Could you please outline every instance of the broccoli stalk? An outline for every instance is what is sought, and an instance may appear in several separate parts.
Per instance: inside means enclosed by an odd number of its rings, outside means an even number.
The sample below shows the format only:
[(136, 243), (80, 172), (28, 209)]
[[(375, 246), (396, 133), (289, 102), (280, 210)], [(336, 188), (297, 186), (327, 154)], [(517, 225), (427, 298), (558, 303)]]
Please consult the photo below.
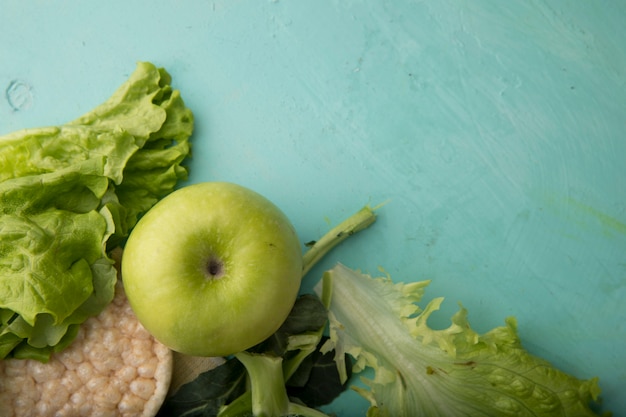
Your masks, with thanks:
[(356, 233), (368, 227), (375, 222), (376, 216), (374, 212), (378, 207), (372, 208), (366, 206), (345, 220), (325, 234), (322, 238), (315, 242), (305, 253), (303, 257), (303, 277), (307, 274), (309, 270), (333, 248), (346, 239)]
[(306, 417), (328, 417), (323, 413), (303, 405), (294, 403), (289, 400), (285, 386), (285, 377), (283, 367), (283, 358), (262, 354), (257, 354), (246, 352), (241, 352), (235, 355), (244, 365), (248, 373), (250, 388), (245, 394), (221, 410), (219, 417), (233, 417), (241, 415), (252, 410), (254, 417), (272, 417), (294, 415)]

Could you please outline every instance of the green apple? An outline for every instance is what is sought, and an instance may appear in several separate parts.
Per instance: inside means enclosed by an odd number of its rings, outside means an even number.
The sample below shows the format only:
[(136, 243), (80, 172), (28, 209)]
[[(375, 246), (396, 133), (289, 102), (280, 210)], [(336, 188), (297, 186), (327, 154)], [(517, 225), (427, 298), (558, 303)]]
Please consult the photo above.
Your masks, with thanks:
[(245, 350), (263, 341), (277, 330), (290, 312), (299, 291), (303, 265), (302, 249), (293, 225), (282, 211), (266, 198), (248, 188), (226, 182), (208, 182), (186, 186), (165, 197), (142, 217), (131, 233), (125, 247), (122, 264), (122, 279), (131, 306), (143, 326), (161, 342), (175, 351), (194, 356), (225, 356)]

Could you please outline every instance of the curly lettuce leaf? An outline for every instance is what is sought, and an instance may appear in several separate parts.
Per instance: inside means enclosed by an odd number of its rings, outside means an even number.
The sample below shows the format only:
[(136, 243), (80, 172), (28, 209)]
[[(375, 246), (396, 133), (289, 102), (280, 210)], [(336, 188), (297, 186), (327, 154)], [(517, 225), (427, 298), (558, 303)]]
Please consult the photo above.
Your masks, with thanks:
[(463, 307), (453, 316), (451, 325), (447, 329), (437, 330), (428, 327), (427, 318), (441, 306), (442, 298), (433, 299), (422, 311), (416, 304), (422, 297), (428, 281), (409, 283), (393, 283), (390, 278), (373, 278), (339, 264), (325, 274), (315, 288), (316, 293), (324, 300), (329, 310), (330, 340), (325, 349), (334, 349), (340, 372), (345, 375), (344, 354), (348, 353), (356, 359), (355, 372), (371, 367), (374, 371), (374, 379), (362, 379), (369, 389), (353, 388), (371, 403), (367, 416), (428, 417), (514, 416), (519, 417), (557, 416), (578, 417), (596, 415), (589, 407), (591, 401), (597, 399), (600, 392), (597, 379), (580, 380), (555, 368), (546, 361), (531, 355), (522, 346), (516, 330), (516, 322), (512, 317), (506, 320), (506, 324), (481, 335), (472, 330), (467, 319), (467, 312)]
[(161, 198), (171, 192), (179, 181), (186, 178), (188, 171), (180, 164), (190, 152), (189, 138), (193, 128), (193, 116), (176, 90), (170, 86), (171, 78), (167, 72), (149, 63), (139, 63), (133, 73), (108, 100), (83, 116), (63, 126), (25, 129), (0, 137), (0, 359), (8, 356), (46, 360), (52, 352), (68, 345), (76, 334), (77, 326), (90, 316), (97, 314), (112, 300), (117, 273), (107, 251), (123, 242), (139, 217)]
[(106, 202), (111, 210), (119, 217), (118, 229), (114, 237), (126, 237), (141, 215), (149, 209), (160, 199), (171, 192), (179, 181), (187, 179), (187, 170), (181, 163), (190, 153), (189, 138), (193, 132), (194, 119), (191, 110), (186, 107), (179, 91), (171, 87), (171, 77), (164, 69), (155, 67), (149, 63), (139, 63), (136, 70), (124, 84), (105, 102), (88, 113), (70, 123), (71, 126), (80, 126), (95, 130), (108, 132), (119, 131), (130, 135), (136, 140), (137, 148), (120, 164), (123, 180), (112, 183), (114, 191)]

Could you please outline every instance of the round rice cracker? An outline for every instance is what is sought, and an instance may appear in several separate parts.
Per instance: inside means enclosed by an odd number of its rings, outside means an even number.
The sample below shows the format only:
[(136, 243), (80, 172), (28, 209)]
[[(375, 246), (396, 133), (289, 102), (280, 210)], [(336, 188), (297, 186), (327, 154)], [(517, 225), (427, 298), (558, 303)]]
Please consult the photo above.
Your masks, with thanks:
[(121, 280), (117, 279), (114, 300), (99, 315), (88, 319), (81, 325), (78, 335), (72, 344), (63, 351), (52, 355), (50, 361), (45, 364), (35, 360), (8, 359), (0, 361), (0, 415), (8, 417), (87, 416), (152, 417), (156, 415), (166, 397), (172, 378), (173, 357), (172, 351), (158, 341), (139, 323), (126, 298)]

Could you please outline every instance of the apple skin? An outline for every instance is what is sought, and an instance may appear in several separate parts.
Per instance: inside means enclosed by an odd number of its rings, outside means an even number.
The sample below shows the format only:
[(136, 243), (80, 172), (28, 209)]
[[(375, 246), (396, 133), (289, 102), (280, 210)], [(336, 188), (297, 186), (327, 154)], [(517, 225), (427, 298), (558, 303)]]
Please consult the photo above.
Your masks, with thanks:
[(262, 195), (237, 184), (222, 182), (205, 182), (191, 185), (178, 189), (160, 201), (141, 218), (132, 231), (125, 246), (122, 263), (122, 279), (131, 306), (142, 325), (162, 343), (175, 351), (194, 356), (226, 356), (248, 349), (269, 337), (280, 327), (292, 308), (300, 287), (302, 272), (302, 249), (294, 227), (282, 211)]

